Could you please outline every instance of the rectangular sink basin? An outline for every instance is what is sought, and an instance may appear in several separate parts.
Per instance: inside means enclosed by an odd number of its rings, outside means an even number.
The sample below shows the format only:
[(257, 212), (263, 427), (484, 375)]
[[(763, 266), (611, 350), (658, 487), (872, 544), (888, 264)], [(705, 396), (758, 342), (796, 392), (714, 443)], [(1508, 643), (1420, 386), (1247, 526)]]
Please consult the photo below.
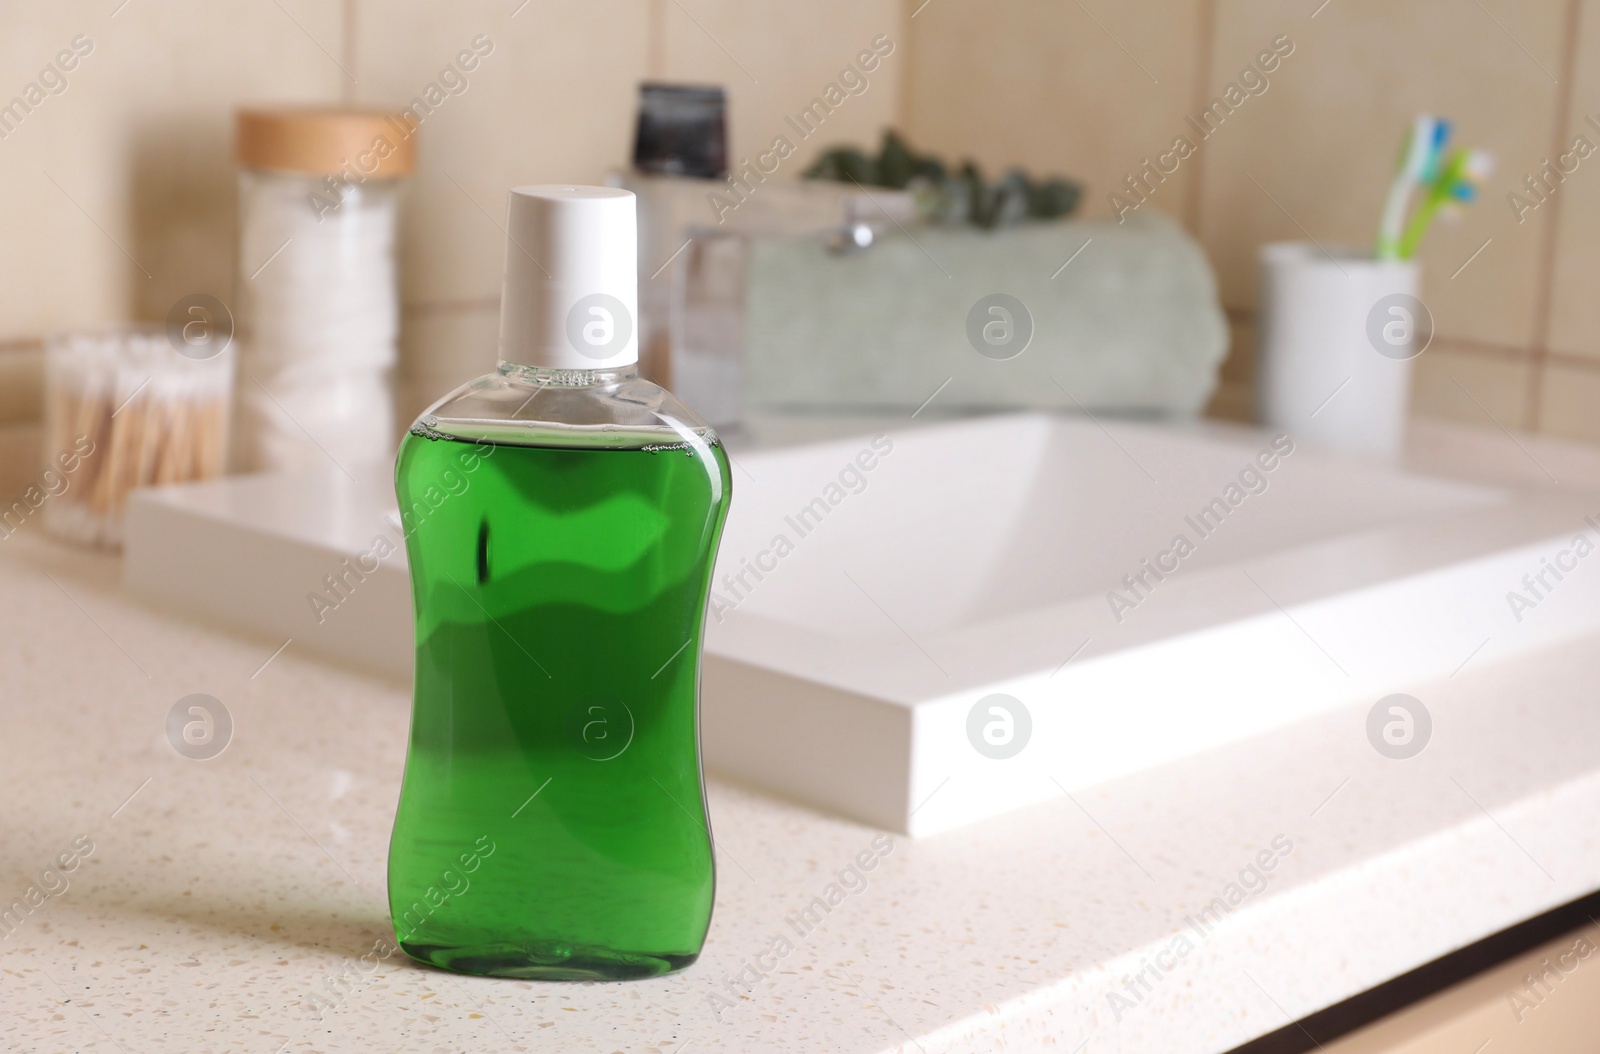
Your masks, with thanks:
[[(734, 500), (715, 574), (703, 680), (703, 744), (708, 767), (784, 795), (894, 831), (923, 836), (1158, 765), (1346, 705), (1358, 732), (1376, 700), (1503, 655), (1564, 640), (1600, 625), (1600, 559), (1571, 571), (1518, 611), (1506, 597), (1581, 534), (1600, 540), (1585, 518), (1600, 511), (1600, 500), (1583, 494), (1465, 485), (1333, 456), (1247, 429), (1163, 427), (1022, 413), (742, 454), (735, 447)], [(137, 593), (342, 659), (409, 676), (412, 632), (403, 551), (383, 560), (336, 609), (314, 616), (306, 594), (379, 535), (396, 538), (387, 471), (358, 472), (359, 484), (334, 470), (242, 478), (140, 492), (129, 513), (124, 577)]]
[(1018, 414), (907, 431), (873, 442), (869, 437), (741, 457), (715, 586), (722, 603), (708, 625), (704, 736), (708, 758), (741, 778), (894, 830), (924, 835), (1157, 765), (1347, 704), (1358, 727), (1379, 698), (1496, 656), (1572, 636), (1600, 622), (1600, 559), (1572, 573), (1518, 622), (1505, 595), (1581, 532), (1600, 542), (1600, 530), (1583, 522), (1600, 501), (1442, 481), (1326, 454), (1245, 429), (1178, 429)]

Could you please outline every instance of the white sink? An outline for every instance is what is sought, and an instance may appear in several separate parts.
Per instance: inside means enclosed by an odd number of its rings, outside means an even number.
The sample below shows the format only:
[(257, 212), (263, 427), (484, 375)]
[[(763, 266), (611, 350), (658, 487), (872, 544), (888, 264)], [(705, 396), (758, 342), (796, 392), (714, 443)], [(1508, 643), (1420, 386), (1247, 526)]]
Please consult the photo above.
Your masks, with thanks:
[[(1424, 683), (1508, 653), (1565, 639), (1600, 624), (1600, 559), (1582, 563), (1517, 621), (1505, 595), (1580, 532), (1600, 538), (1582, 519), (1600, 511), (1600, 498), (1447, 483), (1299, 448), (1276, 458), (1260, 493), (1225, 493), (1274, 438), (1247, 430), (1183, 430), (1027, 414), (893, 430), (874, 447), (871, 436), (737, 455), (734, 500), (718, 564), (703, 686), (703, 736), (707, 766), (801, 800), (907, 834), (933, 833), (1140, 770), (1347, 704), (1356, 734), (1377, 698)], [(125, 575), (133, 590), (342, 659), (408, 676), (412, 633), (402, 554), (388, 559), (318, 623), (305, 595), (379, 534), (393, 537), (387, 471), (357, 472), (359, 485), (332, 471), (244, 478), (140, 492), (129, 515)], [(1018, 700), (1032, 726), (1022, 749), (1005, 759), (980, 753), (967, 732), (973, 706), (996, 692)], [(1194, 544), (1169, 575), (1134, 597), (1122, 583), (1182, 534)], [(1242, 497), (1204, 538), (1193, 521), (1213, 498)], [(1106, 596), (1112, 589), (1139, 601), (1116, 614)], [(979, 726), (1000, 720), (982, 706)]]
[[(741, 457), (734, 506), (719, 562), (717, 590), (738, 602), (708, 633), (704, 733), (708, 759), (738, 776), (883, 826), (922, 835), (1153, 766), (1347, 703), (1354, 706), (1355, 735), (1376, 699), (1507, 652), (1573, 635), (1600, 622), (1600, 558), (1575, 572), (1518, 624), (1505, 596), (1579, 530), (1600, 539), (1582, 520), (1600, 501), (1472, 486), (1418, 477), (1297, 447), (1259, 480), (1204, 538), (1196, 515), (1274, 443), (1271, 435), (1240, 430), (1194, 432), (1018, 414), (889, 435), (893, 449), (802, 538), (794, 514), (871, 443), (866, 438)], [(1031, 739), (1009, 759), (985, 756), (968, 739), (969, 712), (992, 692), (1015, 697), (1031, 717)], [(1195, 546), (1119, 620), (1106, 595), (1138, 572), (1183, 533)], [(725, 581), (781, 536), (794, 546), (741, 598)]]

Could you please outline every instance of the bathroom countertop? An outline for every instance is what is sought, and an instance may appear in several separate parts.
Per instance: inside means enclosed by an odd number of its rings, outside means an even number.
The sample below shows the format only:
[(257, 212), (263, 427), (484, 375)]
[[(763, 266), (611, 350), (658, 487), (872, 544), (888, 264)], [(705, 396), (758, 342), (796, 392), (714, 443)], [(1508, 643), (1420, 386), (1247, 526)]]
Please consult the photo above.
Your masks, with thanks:
[[(675, 977), (620, 984), (554, 985), (457, 977), (372, 953), (388, 937), (383, 869), (409, 720), (407, 688), (338, 668), (287, 647), (150, 612), (122, 594), (114, 559), (53, 545), (32, 522), (1, 543), (0, 767), (11, 790), (0, 822), (5, 855), (0, 898), (26, 906), (1, 922), (0, 1043), (7, 1051), (355, 1051), (836, 1052), (1012, 1050), (1222, 1052), (1491, 933), (1600, 888), (1600, 649), (1585, 639), (1495, 666), (1471, 661), (1445, 682), (1402, 686), (1433, 714), (1432, 741), (1408, 761), (1382, 757), (1367, 740), (1365, 704), (1130, 779), (932, 838), (877, 843), (879, 832), (711, 778), (709, 794), (720, 867), (715, 916), (701, 961)], [(165, 735), (168, 710), (192, 692), (221, 699), (234, 725), (226, 751), (208, 761), (180, 757)], [(1584, 459), (1530, 448), (1557, 476)], [(1419, 457), (1459, 446), (1440, 431), (1423, 434)], [(817, 897), (832, 902), (813, 926), (790, 922)], [(79, 858), (70, 874), (41, 876), (62, 855)]]

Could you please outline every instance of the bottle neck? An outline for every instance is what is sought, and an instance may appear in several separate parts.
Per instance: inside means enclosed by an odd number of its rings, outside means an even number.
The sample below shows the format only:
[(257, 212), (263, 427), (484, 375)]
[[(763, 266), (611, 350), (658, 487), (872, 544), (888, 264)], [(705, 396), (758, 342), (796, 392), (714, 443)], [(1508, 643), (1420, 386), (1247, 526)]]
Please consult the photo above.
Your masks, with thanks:
[(497, 369), (501, 375), (538, 388), (587, 388), (613, 385), (637, 379), (638, 373), (636, 362), (614, 367), (595, 369), (575, 369), (538, 367), (501, 360)]

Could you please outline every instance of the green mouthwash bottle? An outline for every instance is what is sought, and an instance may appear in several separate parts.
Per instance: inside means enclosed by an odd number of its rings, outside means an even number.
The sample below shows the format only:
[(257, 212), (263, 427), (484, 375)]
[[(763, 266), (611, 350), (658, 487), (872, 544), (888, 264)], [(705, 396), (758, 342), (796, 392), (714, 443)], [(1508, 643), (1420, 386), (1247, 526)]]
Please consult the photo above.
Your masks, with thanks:
[(731, 492), (728, 461), (714, 431), (669, 393), (637, 376), (635, 198), (631, 192), (599, 187), (528, 186), (511, 191), (498, 370), (445, 396), (418, 420), (400, 447), (395, 481), (410, 564), (416, 625), (415, 696), (409, 748), (389, 857), (389, 904), (400, 948), (419, 961), (462, 973), (550, 980), (636, 979), (681, 969), (696, 960), (709, 926), (714, 868), (699, 752), (698, 699), (702, 639), (711, 571)]

